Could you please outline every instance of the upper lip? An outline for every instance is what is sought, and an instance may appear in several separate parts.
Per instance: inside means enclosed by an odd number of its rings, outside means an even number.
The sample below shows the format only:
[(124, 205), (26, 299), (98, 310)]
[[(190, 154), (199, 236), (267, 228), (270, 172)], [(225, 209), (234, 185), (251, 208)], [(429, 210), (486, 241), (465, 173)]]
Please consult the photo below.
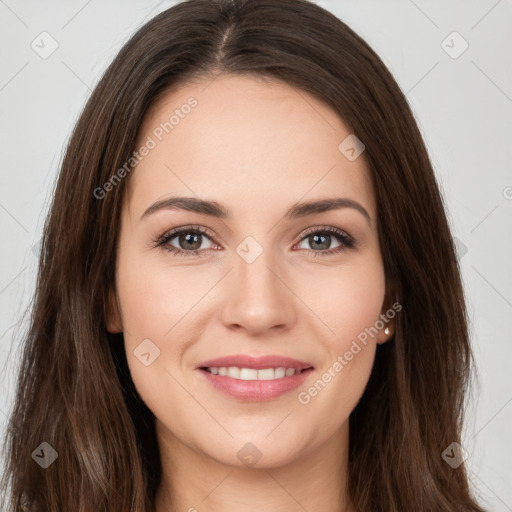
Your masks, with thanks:
[(233, 367), (257, 369), (274, 368), (282, 367), (287, 368), (292, 368), (301, 370), (310, 368), (313, 366), (309, 363), (280, 355), (268, 355), (256, 357), (246, 354), (235, 354), (205, 361), (198, 364), (196, 368), (215, 367)]

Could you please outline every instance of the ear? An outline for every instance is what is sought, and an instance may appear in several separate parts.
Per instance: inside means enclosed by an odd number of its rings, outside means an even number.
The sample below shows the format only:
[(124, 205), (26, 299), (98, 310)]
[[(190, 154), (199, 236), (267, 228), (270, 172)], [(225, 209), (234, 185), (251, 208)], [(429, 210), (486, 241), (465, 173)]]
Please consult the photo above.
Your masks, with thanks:
[(111, 333), (118, 333), (123, 332), (122, 320), (121, 317), (120, 310), (116, 295), (114, 290), (110, 289), (108, 296), (108, 300), (106, 306), (105, 318), (107, 331)]
[(395, 319), (397, 312), (401, 310), (401, 306), (397, 302), (393, 303), (391, 295), (387, 290), (383, 303), (383, 307), (379, 316), (379, 327), (382, 326), (377, 335), (376, 342), (378, 344), (382, 344), (390, 340), (395, 335)]

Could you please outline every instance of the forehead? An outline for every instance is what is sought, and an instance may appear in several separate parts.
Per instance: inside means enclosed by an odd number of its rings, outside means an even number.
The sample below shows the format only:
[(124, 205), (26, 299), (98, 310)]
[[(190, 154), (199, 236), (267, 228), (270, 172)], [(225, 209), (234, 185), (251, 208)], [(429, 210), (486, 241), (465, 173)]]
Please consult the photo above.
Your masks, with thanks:
[(150, 148), (134, 169), (130, 176), (129, 210), (139, 215), (150, 202), (170, 194), (178, 194), (218, 200), (225, 204), (232, 203), (235, 215), (242, 208), (261, 215), (262, 206), (280, 205), (284, 207), (299, 200), (336, 195), (351, 196), (364, 202), (372, 217), (375, 209), (370, 175), (363, 154), (351, 162), (338, 147), (352, 133), (337, 113), (324, 102), (284, 82), (254, 76), (223, 75), (185, 84), (166, 94), (148, 111), (140, 128), (135, 150), (144, 146)]

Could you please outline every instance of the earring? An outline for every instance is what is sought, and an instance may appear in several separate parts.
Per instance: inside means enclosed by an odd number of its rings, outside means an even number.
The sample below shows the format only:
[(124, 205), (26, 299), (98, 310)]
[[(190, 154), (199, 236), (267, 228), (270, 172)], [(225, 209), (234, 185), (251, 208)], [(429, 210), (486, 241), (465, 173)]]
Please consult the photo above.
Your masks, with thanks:
[(384, 333), (386, 336), (390, 334), (390, 331), (388, 327), (387, 326), (384, 330)]

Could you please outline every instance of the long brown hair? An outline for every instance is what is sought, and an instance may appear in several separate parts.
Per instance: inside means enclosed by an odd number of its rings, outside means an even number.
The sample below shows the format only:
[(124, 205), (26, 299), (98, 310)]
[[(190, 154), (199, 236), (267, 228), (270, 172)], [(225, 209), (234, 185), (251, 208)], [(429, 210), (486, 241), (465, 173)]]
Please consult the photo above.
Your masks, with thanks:
[[(16, 398), (5, 440), (7, 451), (3, 488), (11, 492), (3, 510), (151, 512), (162, 473), (152, 414), (136, 393), (127, 365), (122, 335), (105, 331), (109, 291), (115, 288), (115, 261), (121, 209), (129, 174), (99, 199), (97, 191), (130, 159), (143, 116), (160, 95), (192, 79), (227, 73), (265, 76), (284, 81), (328, 103), (366, 146), (364, 155), (371, 172), (377, 200), (379, 235), (388, 289), (404, 308), (397, 317), (395, 338), (377, 348), (375, 364), (364, 395), (350, 416), (349, 491), (359, 511), (483, 511), (472, 497), (464, 464), (454, 468), (443, 460), (442, 451), (459, 440), (472, 363), (460, 271), (442, 200), (428, 154), (407, 100), (383, 62), (367, 44), (336, 16), (306, 0), (187, 0), (159, 14), (139, 30), (121, 50), (92, 93), (74, 129), (65, 154), (43, 235), (37, 283), (29, 329), (23, 341), (23, 353)], [(58, 453), (58, 459), (44, 470), (31, 455), (45, 441)]]

